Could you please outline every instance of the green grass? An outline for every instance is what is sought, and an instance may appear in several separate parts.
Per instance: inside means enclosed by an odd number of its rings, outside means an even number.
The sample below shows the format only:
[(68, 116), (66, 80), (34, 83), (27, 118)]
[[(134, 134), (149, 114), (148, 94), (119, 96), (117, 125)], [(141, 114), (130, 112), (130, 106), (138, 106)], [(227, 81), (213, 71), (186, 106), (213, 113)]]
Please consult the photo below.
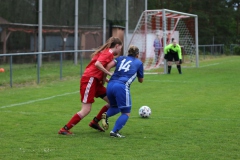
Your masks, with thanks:
[[(116, 160), (129, 159), (159, 159), (174, 160), (178, 159), (191, 160), (216, 159), (220, 160), (233, 159), (240, 159), (240, 112), (239, 108), (240, 100), (239, 96), (240, 86), (240, 66), (240, 57), (236, 56), (230, 56), (206, 60), (200, 63), (200, 68), (183, 68), (183, 74), (179, 75), (175, 66), (172, 69), (172, 75), (157, 74), (145, 75), (144, 83), (134, 82), (131, 87), (131, 91), (133, 104), (132, 112), (129, 120), (120, 133), (127, 137), (123, 139), (109, 138), (109, 131), (105, 132), (98, 132), (90, 128), (88, 124), (98, 111), (104, 104), (103, 100), (97, 99), (92, 108), (92, 112), (71, 130), (76, 134), (73, 136), (62, 136), (57, 134), (58, 130), (80, 109), (81, 105), (79, 99), (79, 74), (62, 80), (48, 81), (44, 81), (37, 85), (6, 87), (2, 87), (0, 91), (0, 120), (1, 124), (0, 141), (0, 151), (1, 159), (11, 160), (14, 159), (67, 159), (112, 159)], [(150, 106), (152, 113), (151, 117), (147, 119), (143, 119), (138, 116), (138, 109), (144, 105)], [(118, 115), (109, 119), (110, 123), (110, 130), (113, 126)]]
[[(89, 61), (90, 60), (84, 59), (83, 60), (83, 65), (79, 64), (75, 65), (74, 66), (73, 61), (65, 60), (62, 63), (62, 77), (60, 77), (60, 62), (57, 61), (53, 62), (44, 62), (40, 68), (39, 79), (41, 84), (42, 83), (47, 83), (53, 81), (57, 81), (61, 79), (65, 79), (74, 78), (80, 77), (81, 72), (83, 71)], [(37, 64), (32, 63), (26, 64), (14, 64), (13, 62), (12, 67), (12, 85), (16, 87), (17, 86), (36, 85), (38, 80), (37, 79)], [(0, 65), (0, 67), (5, 69), (5, 72), (0, 74), (0, 88), (10, 87), (10, 65), (3, 64), (5, 65)]]

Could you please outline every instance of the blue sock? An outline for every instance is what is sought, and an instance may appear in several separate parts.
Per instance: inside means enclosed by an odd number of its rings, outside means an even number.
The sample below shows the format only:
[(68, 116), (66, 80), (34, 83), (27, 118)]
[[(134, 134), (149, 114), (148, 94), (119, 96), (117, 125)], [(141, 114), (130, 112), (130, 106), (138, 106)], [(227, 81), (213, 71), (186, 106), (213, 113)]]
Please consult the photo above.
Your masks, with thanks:
[(112, 131), (115, 132), (120, 131), (126, 123), (129, 117), (127, 114), (121, 114), (121, 116), (116, 120), (115, 125)]
[(107, 112), (106, 115), (107, 113), (107, 117), (110, 117), (115, 115), (119, 113), (120, 111), (120, 109), (116, 107), (110, 107)]

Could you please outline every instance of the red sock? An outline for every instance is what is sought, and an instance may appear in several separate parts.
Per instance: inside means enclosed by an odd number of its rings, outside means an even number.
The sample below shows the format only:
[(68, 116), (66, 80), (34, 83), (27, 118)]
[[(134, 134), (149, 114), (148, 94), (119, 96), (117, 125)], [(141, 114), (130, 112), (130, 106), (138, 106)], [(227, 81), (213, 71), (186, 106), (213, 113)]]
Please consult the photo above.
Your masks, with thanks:
[(80, 116), (76, 113), (66, 125), (69, 131), (73, 126), (74, 126), (81, 120)]
[(108, 109), (107, 105), (106, 105), (101, 108), (103, 109), (101, 109), (96, 117), (99, 121), (100, 120), (102, 119), (102, 114), (108, 110)]

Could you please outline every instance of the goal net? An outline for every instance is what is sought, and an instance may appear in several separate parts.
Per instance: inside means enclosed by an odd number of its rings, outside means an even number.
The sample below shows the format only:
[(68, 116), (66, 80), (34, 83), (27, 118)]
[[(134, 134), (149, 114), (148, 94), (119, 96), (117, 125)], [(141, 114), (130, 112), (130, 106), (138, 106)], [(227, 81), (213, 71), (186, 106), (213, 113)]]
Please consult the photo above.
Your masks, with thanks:
[(164, 59), (164, 54), (163, 52), (164, 46), (168, 45), (174, 38), (178, 42), (182, 49), (182, 54), (183, 60), (182, 58), (184, 64), (189, 64), (186, 66), (191, 66), (196, 65), (198, 68), (198, 38), (197, 17), (196, 15), (164, 9), (160, 10), (147, 10), (142, 13), (130, 40), (128, 44), (131, 45), (135, 45), (139, 48), (140, 52), (140, 57), (144, 64), (144, 69), (149, 70), (157, 68), (163, 67), (166, 72), (166, 62)]

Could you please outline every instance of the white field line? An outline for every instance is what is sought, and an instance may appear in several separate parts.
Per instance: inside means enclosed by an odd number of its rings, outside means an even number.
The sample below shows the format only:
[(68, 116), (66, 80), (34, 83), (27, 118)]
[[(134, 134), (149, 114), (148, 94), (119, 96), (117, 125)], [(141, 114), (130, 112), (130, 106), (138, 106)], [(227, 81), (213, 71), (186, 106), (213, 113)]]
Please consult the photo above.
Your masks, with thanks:
[[(167, 83), (165, 82), (169, 83), (167, 82), (172, 83), (177, 83), (175, 82), (180, 83), (201, 83), (198, 81), (185, 81), (171, 80), (145, 80), (143, 81), (156, 82), (163, 82)], [(215, 81), (214, 83), (216, 83)]]
[(135, 118), (146, 119), (153, 119), (157, 118), (155, 119), (168, 120), (188, 120), (192, 121), (193, 120), (208, 121), (240, 121), (240, 119), (238, 118), (206, 118), (208, 117), (204, 118), (196, 118), (198, 117), (194, 118), (178, 117), (162, 117), (156, 116), (158, 117), (152, 116), (151, 116), (148, 118), (142, 118), (139, 116), (131, 116), (131, 118)]
[[(76, 92), (66, 93), (65, 94), (57, 95), (53, 96), (40, 99), (38, 99), (30, 101), (19, 103), (9, 105), (5, 106), (1, 106), (0, 109), (13, 107), (18, 106), (24, 105), (26, 104), (35, 103), (35, 102), (47, 100), (52, 99), (54, 98), (63, 96), (77, 93), (78, 92), (80, 92), (78, 91)], [(221, 64), (219, 63), (215, 63), (213, 64), (202, 66), (199, 68), (206, 67), (216, 65)], [(176, 82), (174, 81), (169, 81), (153, 80), (144, 80), (147, 81), (152, 81), (161, 82), (159, 81), (164, 82)], [(182, 83), (196, 83), (194, 82), (186, 81), (182, 81)], [(160, 72), (156, 73), (157, 72), (153, 73), (146, 73), (149, 74), (164, 74), (162, 73), (158, 73)]]
[[(164, 72), (145, 72), (144, 74), (148, 75), (151, 74), (164, 74)], [(205, 65), (198, 67), (201, 68), (212, 66), (218, 65), (221, 63), (215, 63), (213, 64)], [(184, 67), (184, 66), (181, 68), (197, 68), (195, 67)]]
[[(189, 84), (193, 83), (204, 84), (202, 83), (206, 84), (207, 83), (204, 81), (184, 81), (170, 80), (144, 80), (146, 83), (146, 81), (149, 82), (153, 82), (160, 83), (158, 82), (165, 83), (178, 83), (181, 84), (179, 83), (184, 84)], [(209, 84), (227, 84), (225, 83), (220, 81), (216, 82), (215, 81), (213, 82), (208, 82), (210, 81), (206, 82)], [(240, 80), (239, 82), (236, 82), (236, 84), (240, 84)]]
[(147, 72), (143, 74), (149, 75), (147, 74), (162, 74), (164, 73), (152, 72)]
[(0, 109), (13, 107), (17, 106), (21, 106), (22, 105), (34, 103), (39, 101), (43, 101), (51, 99), (58, 97), (65, 96), (65, 95), (69, 95), (77, 93), (79, 93), (79, 91), (77, 91), (75, 92), (66, 93), (59, 95), (57, 95), (49, 97), (38, 99), (25, 102), (13, 104), (8, 105), (4, 106), (1, 106)]
[(205, 65), (198, 67), (201, 68), (211, 66), (218, 65), (221, 63), (215, 63), (213, 64)]

